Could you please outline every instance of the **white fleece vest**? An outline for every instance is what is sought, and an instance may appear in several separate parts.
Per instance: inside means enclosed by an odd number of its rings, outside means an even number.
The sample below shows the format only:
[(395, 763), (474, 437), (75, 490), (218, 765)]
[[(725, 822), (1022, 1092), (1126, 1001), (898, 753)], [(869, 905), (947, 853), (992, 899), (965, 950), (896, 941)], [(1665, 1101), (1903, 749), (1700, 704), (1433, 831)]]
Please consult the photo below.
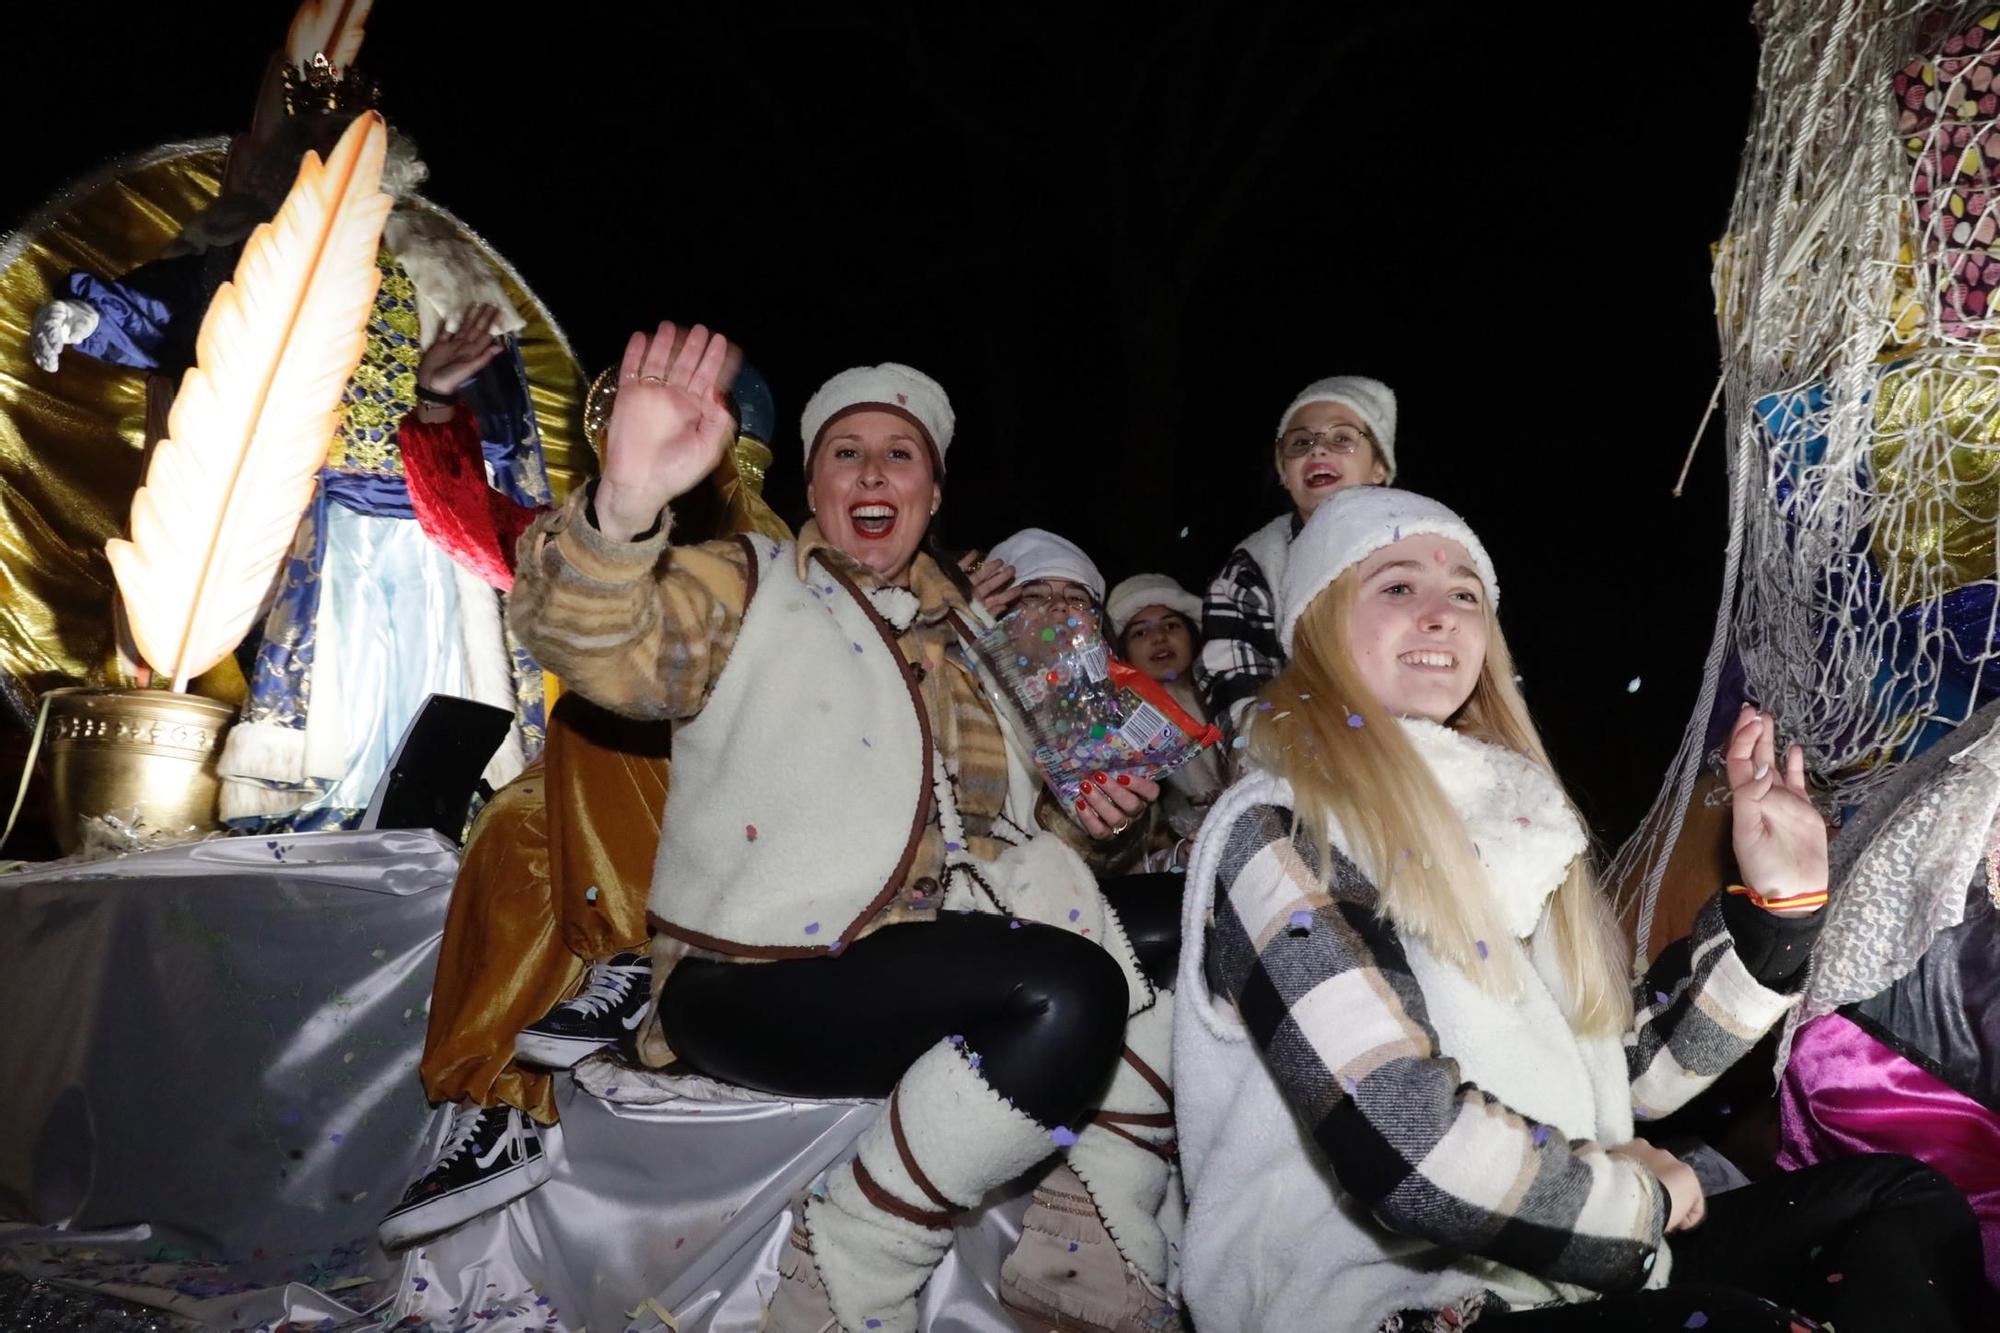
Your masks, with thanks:
[[(1231, 788), (1209, 817), (1196, 844), (1186, 890), (1174, 1046), (1180, 1137), (1189, 1208), (1184, 1250), (1183, 1293), (1202, 1333), (1303, 1328), (1370, 1330), (1398, 1310), (1443, 1308), (1487, 1288), (1522, 1306), (1584, 1293), (1558, 1290), (1525, 1273), (1480, 1259), (1449, 1260), (1429, 1243), (1391, 1233), (1342, 1192), (1325, 1161), (1307, 1140), (1232, 1006), (1209, 998), (1203, 961), (1222, 843), (1239, 817), (1255, 805), (1293, 806), (1289, 784), (1255, 771)], [(1520, 965), (1525, 994), (1514, 1003), (1498, 1002), (1406, 932), (1400, 936), (1444, 1055), (1458, 1061), (1463, 1076), (1517, 1110), (1559, 1127), (1567, 1137), (1617, 1144), (1632, 1138), (1631, 1101), (1621, 1042), (1616, 1037), (1578, 1038), (1564, 1017), (1567, 1000), (1545, 944), (1548, 900), (1587, 843), (1553, 778), (1527, 759), (1426, 722), (1405, 720), (1405, 731), (1466, 823), (1505, 923), (1518, 938), (1487, 942), (1489, 951), (1510, 950)], [(1664, 1282), (1669, 1260), (1663, 1245), (1653, 1279)], [(1338, 826), (1334, 845), (1355, 860)]]
[(1274, 602), (1281, 587), (1288, 560), (1292, 535), (1293, 514), (1289, 511), (1276, 517), (1240, 542), (1237, 548), (1248, 554), (1264, 576)]
[[(947, 842), (965, 842), (918, 688), (896, 642), (919, 608), (912, 593), (891, 588), (865, 592), (817, 555), (799, 578), (795, 545), (741, 536), (752, 557), (750, 599), (732, 652), (699, 715), (673, 733), (673, 771), (648, 909), (654, 928), (702, 948), (742, 958), (779, 958), (832, 953), (852, 942), (902, 888), (935, 802)], [(986, 863), (962, 847), (948, 851), (943, 900), (950, 909), (1001, 911), (1068, 929), (1099, 942), (1122, 965), (1137, 1013), (1155, 999), (1121, 926), (1082, 860), (1055, 836), (1041, 832)], [(1017, 828), (1032, 830), (1037, 783), (1021, 743), (1001, 714), (1010, 774), (1004, 814)]]

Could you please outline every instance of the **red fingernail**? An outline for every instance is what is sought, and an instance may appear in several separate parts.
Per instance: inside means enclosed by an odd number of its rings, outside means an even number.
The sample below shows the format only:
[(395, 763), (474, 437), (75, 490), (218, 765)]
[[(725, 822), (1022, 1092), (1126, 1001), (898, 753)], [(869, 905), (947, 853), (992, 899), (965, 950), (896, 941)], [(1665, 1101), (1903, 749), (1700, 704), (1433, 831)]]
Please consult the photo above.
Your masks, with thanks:
[(1124, 786), (1131, 786), (1131, 780), (1129, 775), (1120, 775), (1117, 780), (1119, 785)]
[(1095, 780), (1100, 784), (1108, 784), (1109, 778), (1107, 774), (1101, 772), (1095, 775)]
[(1080, 799), (1075, 802), (1077, 810), (1086, 810), (1088, 807), (1088, 802), (1082, 799)]
[(1086, 794), (1090, 793), (1093, 789), (1093, 784), (1087, 781), (1081, 784), (1080, 790)]

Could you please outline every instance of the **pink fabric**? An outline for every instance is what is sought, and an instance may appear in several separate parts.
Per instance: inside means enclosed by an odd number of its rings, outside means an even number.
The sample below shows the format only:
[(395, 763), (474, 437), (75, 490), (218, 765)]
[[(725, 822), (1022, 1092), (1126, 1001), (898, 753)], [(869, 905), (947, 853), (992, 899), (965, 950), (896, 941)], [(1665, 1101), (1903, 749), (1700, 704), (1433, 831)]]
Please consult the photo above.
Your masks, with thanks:
[(1899, 1056), (1846, 1018), (1833, 1013), (1800, 1028), (1778, 1093), (1782, 1140), (1778, 1165), (1787, 1170), (1834, 1158), (1870, 1152), (1899, 1153), (1922, 1161), (1951, 1179), (1966, 1194), (1981, 1224), (1987, 1280), (2000, 1291), (2000, 1116)]

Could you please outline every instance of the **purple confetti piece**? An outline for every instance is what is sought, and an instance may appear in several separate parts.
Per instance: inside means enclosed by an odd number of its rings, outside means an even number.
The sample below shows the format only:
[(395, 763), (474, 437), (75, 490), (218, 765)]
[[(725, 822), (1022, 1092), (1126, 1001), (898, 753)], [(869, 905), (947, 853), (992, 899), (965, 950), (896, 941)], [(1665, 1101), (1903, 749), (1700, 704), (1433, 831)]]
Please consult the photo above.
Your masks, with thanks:
[(1313, 916), (1310, 911), (1300, 910), (1290, 913), (1290, 927), (1300, 930), (1309, 930), (1313, 923)]
[(1257, 704), (1257, 711), (1262, 712), (1268, 712), (1273, 709), (1274, 704), (1268, 701)]
[(1399, 525), (1392, 528), (1392, 541), (1401, 541), (1401, 536), (1400, 527)]
[(1655, 1000), (1657, 1004), (1664, 1006), (1670, 1002), (1670, 997), (1663, 991), (1655, 992)]
[(816, 921), (806, 925), (803, 932), (808, 935), (816, 935), (819, 931), (821, 927), (820, 923)]
[(978, 1069), (982, 1062), (982, 1058), (979, 1054), (975, 1053), (969, 1056), (968, 1062), (968, 1066), (973, 1069)]
[(1078, 1252), (1079, 1246), (1078, 1242), (1073, 1241), (1069, 1243), (1068, 1249), (1070, 1253)]
[(1050, 1137), (1055, 1144), (1060, 1147), (1067, 1147), (1074, 1146), (1078, 1140), (1077, 1135), (1067, 1127), (1058, 1126), (1050, 1131)]
[(946, 852), (955, 852), (961, 850), (961, 844), (954, 841), (948, 841), (944, 844)]
[(1080, 916), (1080, 909), (1071, 909), (1068, 914), (1068, 919), (1073, 922), (1079, 920)]
[(1689, 1315), (1683, 1327), (1689, 1329), (1697, 1329), (1704, 1328), (1709, 1322), (1708, 1317), (1704, 1312), (1696, 1311)]
[(341, 1133), (334, 1133), (329, 1136), (329, 1141), (335, 1145), (342, 1145), (344, 1137)]
[(1351, 1096), (1355, 1095), (1357, 1088), (1356, 1082), (1350, 1075), (1342, 1075), (1340, 1080), (1345, 1091)]
[(1537, 1148), (1542, 1147), (1546, 1142), (1549, 1135), (1548, 1126), (1537, 1126), (1533, 1132), (1532, 1139)]
[(428, 1282), (426, 1278), (420, 1277), (413, 1278), (414, 1289), (419, 1292), (427, 1290)]
[(836, 940), (829, 946), (828, 951), (829, 955), (837, 955), (841, 953), (846, 946), (846, 942), (841, 940)]
[(1362, 728), (1365, 724), (1364, 719), (1358, 714), (1354, 714), (1350, 713), (1347, 717), (1347, 724), (1350, 728), (1357, 729)]
[(1488, 959), (1489, 951), (1487, 943), (1483, 940), (1477, 940), (1476, 947), (1479, 955), (1482, 960)]
[(607, 1088), (606, 1096), (616, 1096), (620, 1089), (618, 1085), (614, 1085)]
[(1017, 930), (1021, 928), (1022, 924), (1018, 919), (1014, 920), (1010, 920), (1009, 925), (1010, 930)]
[(867, 1319), (865, 1326), (871, 1329), (877, 1329), (883, 1327), (880, 1319)]
[(963, 1045), (965, 1038), (961, 1033), (948, 1036), (948, 1042), (954, 1046), (959, 1046)]
[(857, 642), (852, 644), (854, 651), (858, 654), (863, 652), (863, 648), (861, 644)]
[(861, 737), (864, 747), (872, 748), (872, 744), (867, 737)]

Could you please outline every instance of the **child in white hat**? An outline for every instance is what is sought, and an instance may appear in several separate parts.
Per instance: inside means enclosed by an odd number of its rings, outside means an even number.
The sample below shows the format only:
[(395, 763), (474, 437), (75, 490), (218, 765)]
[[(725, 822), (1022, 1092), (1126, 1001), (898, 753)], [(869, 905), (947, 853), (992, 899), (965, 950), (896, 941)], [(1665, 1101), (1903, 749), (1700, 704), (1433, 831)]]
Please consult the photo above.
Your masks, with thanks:
[(1213, 717), (1232, 738), (1250, 701), (1284, 664), (1284, 655), (1275, 630), (1275, 592), (1283, 580), (1289, 545), (1324, 499), (1352, 486), (1391, 484), (1396, 470), (1397, 401), (1394, 392), (1380, 381), (1360, 376), (1334, 376), (1314, 382), (1297, 395), (1280, 418), (1273, 445), (1273, 466), (1291, 501), (1290, 508), (1242, 541), (1209, 587), (1202, 618), (1204, 645), (1195, 674)]

